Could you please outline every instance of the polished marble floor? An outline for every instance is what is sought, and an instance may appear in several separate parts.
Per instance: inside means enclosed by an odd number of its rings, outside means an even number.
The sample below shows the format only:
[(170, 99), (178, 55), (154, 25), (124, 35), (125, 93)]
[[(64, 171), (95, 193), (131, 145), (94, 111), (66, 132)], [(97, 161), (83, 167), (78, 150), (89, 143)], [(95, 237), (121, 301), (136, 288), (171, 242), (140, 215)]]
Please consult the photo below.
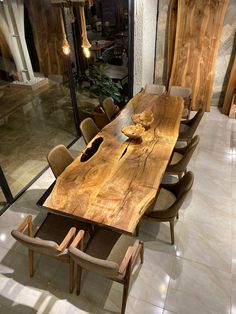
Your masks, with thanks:
[[(126, 314), (236, 314), (236, 193), (232, 193), (236, 188), (236, 120), (231, 120), (219, 113), (217, 108), (212, 108), (211, 114), (206, 112), (197, 132), (202, 138), (188, 168), (195, 173), (195, 180), (193, 188), (180, 212), (180, 218), (175, 227), (176, 245), (170, 246), (169, 226), (164, 223), (156, 223), (146, 222), (141, 225), (140, 236), (145, 242), (145, 257), (144, 264), (135, 268), (130, 289)], [(83, 278), (81, 295), (68, 294), (67, 266), (45, 257), (39, 257), (36, 261), (36, 273), (32, 279), (28, 278), (26, 250), (10, 236), (10, 231), (18, 226), (24, 217), (29, 213), (33, 214), (35, 225), (39, 224), (46, 214), (34, 204), (53, 180), (52, 172), (48, 169), (17, 202), (0, 217), (0, 313), (7, 313), (109, 313), (114, 314), (120, 311), (122, 292), (121, 286), (88, 272)], [(78, 151), (84, 147), (81, 139), (75, 146)]]

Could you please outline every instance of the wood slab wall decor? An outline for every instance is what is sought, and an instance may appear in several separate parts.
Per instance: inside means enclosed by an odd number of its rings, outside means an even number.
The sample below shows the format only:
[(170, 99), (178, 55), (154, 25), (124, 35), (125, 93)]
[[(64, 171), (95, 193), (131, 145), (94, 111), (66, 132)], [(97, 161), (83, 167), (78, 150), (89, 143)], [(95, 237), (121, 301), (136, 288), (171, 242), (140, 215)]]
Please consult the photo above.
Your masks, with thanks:
[(172, 67), (174, 55), (175, 43), (176, 32), (177, 18), (178, 0), (170, 0), (168, 12), (168, 52), (167, 71), (167, 81), (169, 86), (169, 83)]
[(0, 58), (2, 58), (2, 67), (0, 70), (2, 70), (6, 72), (8, 75), (12, 70), (16, 70), (12, 55), (4, 35), (0, 28)]
[(28, 11), (29, 17), (33, 31), (34, 39), (38, 57), (39, 61), (40, 70), (46, 77), (50, 74), (59, 74), (63, 75), (63, 76), (67, 74), (67, 66), (66, 59), (62, 52), (62, 43), (63, 37), (60, 20), (60, 8), (52, 7), (50, 1), (46, 0), (39, 0), (35, 1), (29, 0), (25, 0), (25, 5)]
[(199, 1), (193, 0), (178, 0), (177, 24), (174, 56), (169, 85), (178, 85), (192, 88), (192, 109), (197, 111), (200, 107), (206, 111), (210, 111), (210, 104), (212, 91), (212, 87), (214, 79), (214, 70), (217, 51), (225, 14), (229, 0), (203, 0)]
[(236, 88), (236, 57), (234, 57), (234, 60), (230, 74), (229, 82), (228, 83), (224, 100), (222, 111), (223, 113), (228, 115), (229, 113), (232, 100), (234, 91)]

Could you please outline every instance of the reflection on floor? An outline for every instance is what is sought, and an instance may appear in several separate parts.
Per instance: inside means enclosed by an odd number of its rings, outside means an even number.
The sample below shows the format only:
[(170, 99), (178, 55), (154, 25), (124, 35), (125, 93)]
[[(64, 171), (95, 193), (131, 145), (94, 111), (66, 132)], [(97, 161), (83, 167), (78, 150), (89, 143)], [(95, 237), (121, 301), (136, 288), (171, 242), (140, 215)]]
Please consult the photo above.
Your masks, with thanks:
[[(211, 113), (206, 113), (197, 132), (201, 137), (200, 144), (193, 158), (189, 167), (195, 174), (195, 180), (193, 189), (180, 212), (180, 218), (175, 227), (176, 235), (176, 245), (171, 247), (169, 228), (168, 224), (147, 222), (142, 223), (140, 234), (145, 244), (145, 256), (143, 266), (137, 268), (133, 277), (130, 289), (126, 314), (202, 314), (211, 313), (217, 314), (236, 313), (236, 197), (233, 192), (236, 188), (236, 121), (228, 119), (213, 108)], [(53, 180), (52, 173), (48, 170), (17, 202), (0, 217), (0, 253), (1, 257), (0, 270), (0, 312), (5, 313), (111, 313), (120, 313), (121, 295), (121, 286), (91, 273), (84, 274), (82, 281), (82, 292), (79, 297), (68, 293), (68, 273), (66, 265), (44, 257), (37, 258), (36, 273), (32, 279), (28, 278), (27, 259), (27, 252), (10, 235), (10, 231), (18, 226), (24, 217), (29, 213), (33, 214), (35, 224), (40, 223), (46, 214), (35, 206), (36, 201)], [(82, 149), (81, 139), (76, 149)]]
[[(7, 112), (3, 110), (6, 106), (10, 111), (14, 109), (12, 113), (3, 117), (0, 121), (0, 159), (1, 165), (7, 179), (13, 195), (15, 195), (28, 183), (47, 165), (45, 154), (54, 146), (60, 143), (67, 145), (75, 138), (76, 134), (73, 122), (73, 118), (69, 93), (67, 88), (55, 84), (46, 89), (32, 93), (23, 91), (19, 88), (11, 88), (7, 87), (3, 89), (4, 95), (0, 100), (0, 116)], [(3, 194), (0, 194), (0, 203), (4, 200)]]

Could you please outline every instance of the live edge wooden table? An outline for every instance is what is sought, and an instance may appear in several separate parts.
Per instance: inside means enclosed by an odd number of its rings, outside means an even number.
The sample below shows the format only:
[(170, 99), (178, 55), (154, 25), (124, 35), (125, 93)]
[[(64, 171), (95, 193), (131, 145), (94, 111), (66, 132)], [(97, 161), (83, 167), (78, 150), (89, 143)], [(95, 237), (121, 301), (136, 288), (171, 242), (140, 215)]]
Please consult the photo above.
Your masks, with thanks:
[[(115, 120), (109, 124), (90, 142), (86, 148), (63, 172), (57, 179), (52, 191), (43, 203), (43, 207), (51, 211), (105, 226), (130, 234), (134, 233), (136, 226), (147, 208), (153, 203), (179, 133), (179, 126), (183, 109), (183, 99), (179, 97), (162, 96), (140, 93), (131, 99)], [(123, 127), (132, 123), (131, 115), (147, 109), (153, 110), (154, 121), (149, 129), (143, 134), (141, 142), (132, 141), (120, 132)]]

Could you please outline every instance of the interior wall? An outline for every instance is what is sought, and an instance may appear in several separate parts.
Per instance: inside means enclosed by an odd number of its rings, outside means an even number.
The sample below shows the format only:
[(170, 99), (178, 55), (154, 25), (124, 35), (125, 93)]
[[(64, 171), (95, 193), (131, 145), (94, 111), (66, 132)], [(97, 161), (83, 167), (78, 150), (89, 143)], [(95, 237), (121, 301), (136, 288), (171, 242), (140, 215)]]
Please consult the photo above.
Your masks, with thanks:
[[(216, 105), (222, 106), (232, 62), (232, 53), (235, 53), (236, 47), (235, 33), (236, 31), (236, 21), (235, 17), (236, 7), (236, 0), (229, 0), (229, 2), (225, 17), (217, 56), (215, 66), (215, 72), (213, 88), (211, 101), (211, 105)], [(160, 0), (158, 25), (157, 36), (156, 58), (155, 71), (155, 83), (167, 85), (167, 65), (168, 49), (167, 45), (168, 27), (168, 9), (170, 0)]]
[(156, 27), (157, 5), (158, 0), (151, 0), (147, 1), (143, 0), (136, 0), (134, 6), (134, 94), (138, 93), (142, 87), (144, 87), (146, 83), (153, 83), (154, 69), (155, 49)]

